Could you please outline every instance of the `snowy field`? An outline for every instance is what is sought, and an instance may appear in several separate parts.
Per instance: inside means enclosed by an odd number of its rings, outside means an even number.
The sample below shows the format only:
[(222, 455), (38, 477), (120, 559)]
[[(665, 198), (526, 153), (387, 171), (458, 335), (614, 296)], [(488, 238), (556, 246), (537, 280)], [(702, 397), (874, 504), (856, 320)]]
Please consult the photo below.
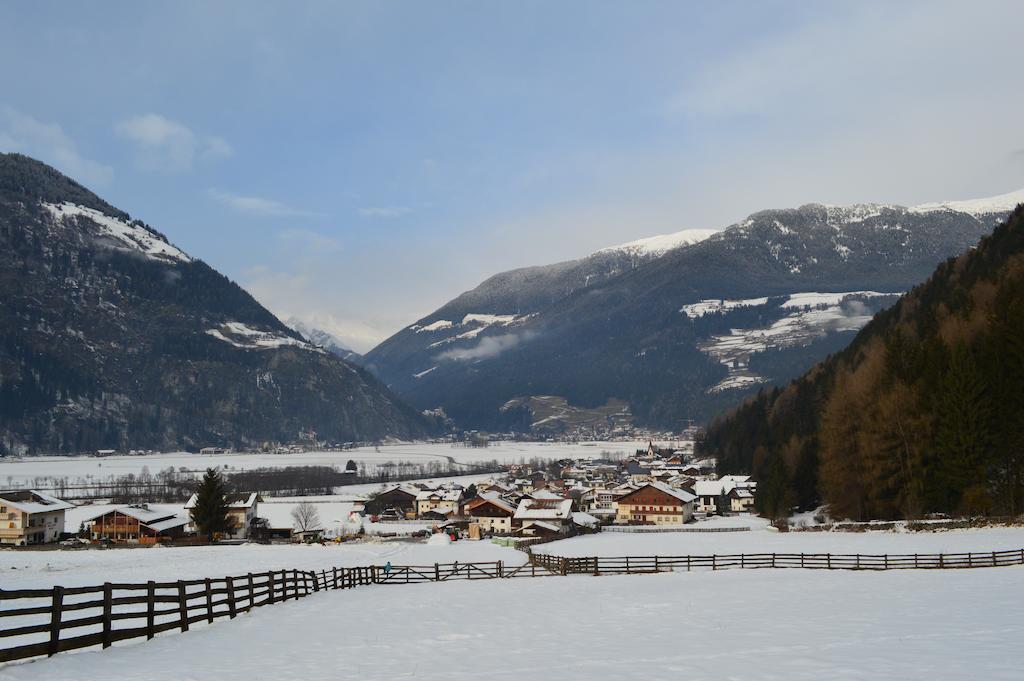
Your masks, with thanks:
[(228, 470), (245, 470), (257, 468), (301, 466), (332, 466), (343, 468), (350, 459), (372, 471), (378, 465), (391, 462), (471, 464), (495, 460), (501, 463), (515, 463), (531, 459), (596, 458), (604, 452), (631, 454), (638, 448), (646, 448), (647, 442), (545, 443), (500, 442), (486, 448), (454, 447), (448, 444), (405, 444), (365, 447), (337, 452), (312, 452), (289, 454), (244, 453), (209, 455), (181, 453), (134, 456), (86, 457), (53, 456), (47, 457), (27, 457), (11, 461), (0, 461), (0, 483), (7, 487), (31, 485), (44, 478), (62, 477), (103, 479), (130, 473), (138, 474), (146, 467), (151, 474), (170, 467), (199, 473), (208, 467), (222, 467)]
[[(747, 532), (697, 533), (623, 533), (611, 532), (582, 536), (538, 546), (535, 552), (572, 557), (601, 556), (665, 556), (758, 553), (898, 554), (976, 552), (1024, 548), (1024, 527), (983, 528), (929, 532), (901, 532), (881, 531), (857, 533), (845, 532), (795, 532), (781, 533), (768, 526), (767, 522), (759, 518), (748, 518), (748, 524), (753, 528)], [(702, 527), (700, 522), (691, 527)], [(735, 522), (737, 518), (726, 519)]]
[(699, 680), (816, 681), (827, 679), (876, 681), (1019, 680), (1024, 666), (1024, 627), (1019, 603), (1024, 567), (952, 571), (839, 572), (795, 570), (702, 572), (608, 577), (581, 576), (369, 587), (318, 594), (299, 601), (267, 607), (182, 634), (170, 633), (149, 642), (118, 643), (110, 650), (59, 654), (54, 658), (0, 667), (1, 681), (182, 681), (186, 679), (305, 681), (388, 679), (415, 679), (456, 681), (546, 679), (598, 681), (642, 678), (656, 681)]
[(280, 569), (316, 570), (376, 564), (430, 565), (434, 563), (503, 561), (511, 566), (525, 563), (525, 553), (484, 541), (460, 541), (447, 546), (432, 545), (422, 542), (388, 541), (317, 545), (245, 545), (103, 549), (67, 549), (47, 551), (24, 551), (0, 550), (0, 586), (5, 589), (46, 588), (56, 585), (67, 586), (99, 585), (106, 581), (125, 582), (167, 581), (236, 575)]

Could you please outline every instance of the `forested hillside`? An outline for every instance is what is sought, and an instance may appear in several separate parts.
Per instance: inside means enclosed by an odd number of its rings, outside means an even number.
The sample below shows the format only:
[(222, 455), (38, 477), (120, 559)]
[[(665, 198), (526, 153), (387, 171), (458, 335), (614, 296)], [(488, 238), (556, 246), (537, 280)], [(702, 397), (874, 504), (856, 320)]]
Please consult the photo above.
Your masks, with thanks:
[(760, 482), (758, 502), (762, 511), (777, 518), (793, 505), (811, 507), (820, 501), (828, 503), (834, 516), (856, 519), (915, 517), (931, 512), (967, 514), (1016, 514), (1024, 510), (1024, 207), (1020, 207), (975, 248), (942, 264), (927, 282), (915, 288), (893, 307), (878, 314), (844, 351), (820, 364), (785, 388), (762, 391), (757, 397), (712, 423), (700, 450), (718, 458), (721, 472), (751, 472)]
[(406, 438), (429, 434), (432, 424), (401, 402), (371, 375), (306, 341), (225, 276), (174, 246), (165, 236), (114, 207), (49, 166), (18, 154), (0, 154), (0, 393), (0, 455), (90, 451), (97, 449), (179, 449), (209, 446), (256, 446), (264, 442), (372, 440), (392, 436)]

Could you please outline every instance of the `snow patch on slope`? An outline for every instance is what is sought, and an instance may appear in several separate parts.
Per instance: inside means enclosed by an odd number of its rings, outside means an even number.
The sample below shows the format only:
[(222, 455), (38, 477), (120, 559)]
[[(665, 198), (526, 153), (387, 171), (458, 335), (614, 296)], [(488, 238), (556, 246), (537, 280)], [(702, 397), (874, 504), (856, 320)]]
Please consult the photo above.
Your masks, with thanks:
[(67, 202), (56, 204), (43, 202), (42, 207), (50, 213), (55, 220), (65, 221), (69, 217), (84, 217), (96, 224), (104, 235), (115, 239), (125, 248), (143, 253), (148, 257), (156, 260), (190, 262), (192, 258), (179, 249), (169, 243), (165, 239), (137, 224), (130, 223), (122, 219), (108, 216), (96, 210)]
[(289, 346), (293, 346), (311, 351), (323, 353), (323, 349), (304, 341), (300, 340), (275, 332), (256, 329), (240, 322), (227, 322), (222, 324), (217, 328), (207, 330), (206, 333), (222, 341), (243, 349), (257, 350), (274, 349)]
[(694, 244), (704, 240), (715, 234), (720, 230), (706, 229), (690, 229), (670, 234), (653, 236), (602, 249), (595, 253), (604, 253), (620, 251), (639, 256), (659, 256), (669, 251), (680, 247)]
[(909, 212), (920, 213), (926, 213), (947, 210), (966, 213), (977, 216), (986, 214), (1007, 212), (1011, 211), (1019, 204), (1024, 203), (1024, 188), (1016, 191), (988, 198), (958, 201), (927, 203), (909, 208)]

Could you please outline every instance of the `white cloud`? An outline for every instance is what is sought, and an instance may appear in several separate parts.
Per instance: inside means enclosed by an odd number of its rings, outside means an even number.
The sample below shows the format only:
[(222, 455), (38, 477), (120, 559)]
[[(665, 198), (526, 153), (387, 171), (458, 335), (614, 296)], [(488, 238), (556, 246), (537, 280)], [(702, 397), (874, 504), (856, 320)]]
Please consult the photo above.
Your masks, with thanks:
[(533, 332), (522, 332), (483, 337), (474, 346), (467, 348), (457, 348), (440, 353), (435, 357), (439, 360), (447, 360), (462, 361), (493, 358), (522, 343), (533, 339), (537, 334)]
[(341, 241), (332, 237), (311, 230), (294, 228), (281, 231), (277, 236), (282, 240), (300, 245), (311, 252), (320, 255), (335, 253), (342, 250), (343, 246)]
[(9, 106), (0, 105), (0, 151), (20, 152), (53, 165), (74, 179), (87, 185), (106, 185), (113, 179), (113, 169), (109, 166), (83, 157), (78, 151), (75, 143), (58, 124), (44, 123)]
[(283, 217), (314, 217), (322, 214), (305, 210), (293, 207), (279, 201), (262, 197), (239, 195), (210, 188), (209, 195), (226, 206), (238, 212), (258, 216)]
[(222, 137), (199, 135), (184, 125), (155, 113), (150, 113), (125, 119), (115, 126), (115, 134), (135, 145), (140, 166), (150, 170), (181, 171), (190, 169), (197, 158), (203, 160), (216, 160), (231, 156), (234, 150)]
[(384, 206), (382, 207), (365, 207), (358, 210), (359, 215), (363, 217), (374, 218), (395, 218), (404, 216), (411, 213), (413, 209), (402, 206)]

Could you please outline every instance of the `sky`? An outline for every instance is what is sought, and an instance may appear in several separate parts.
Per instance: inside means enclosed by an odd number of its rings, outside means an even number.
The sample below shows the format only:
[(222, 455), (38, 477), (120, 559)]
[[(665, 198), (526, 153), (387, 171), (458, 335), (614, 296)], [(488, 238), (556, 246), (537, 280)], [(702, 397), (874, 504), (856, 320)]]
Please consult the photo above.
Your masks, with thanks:
[(1024, 73), (1018, 48), (1024, 3), (1014, 1), (756, 2), (294, 2), (0, 3), (0, 151), (18, 151), (51, 163), (236, 281), (282, 318), (296, 316), (362, 352), (498, 271), (580, 257), (605, 246), (689, 228), (724, 228), (757, 210), (817, 203), (884, 202), (902, 204), (992, 196), (1024, 187)]

